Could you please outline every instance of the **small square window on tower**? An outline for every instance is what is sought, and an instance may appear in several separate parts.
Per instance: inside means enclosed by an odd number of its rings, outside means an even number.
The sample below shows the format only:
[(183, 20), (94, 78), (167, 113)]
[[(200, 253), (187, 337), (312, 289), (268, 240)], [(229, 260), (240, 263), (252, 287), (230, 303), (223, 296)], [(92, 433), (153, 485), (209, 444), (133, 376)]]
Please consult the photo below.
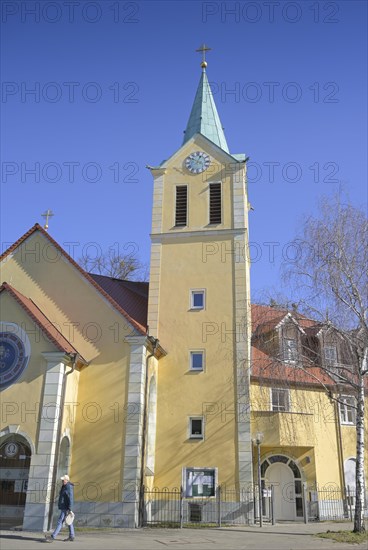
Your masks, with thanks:
[(189, 438), (192, 439), (202, 439), (204, 438), (204, 434), (203, 417), (190, 417), (189, 420)]
[(203, 289), (200, 289), (196, 290), (191, 290), (190, 293), (190, 309), (204, 309), (205, 307), (205, 290)]
[(195, 371), (203, 371), (204, 369), (204, 351), (190, 351), (190, 370)]

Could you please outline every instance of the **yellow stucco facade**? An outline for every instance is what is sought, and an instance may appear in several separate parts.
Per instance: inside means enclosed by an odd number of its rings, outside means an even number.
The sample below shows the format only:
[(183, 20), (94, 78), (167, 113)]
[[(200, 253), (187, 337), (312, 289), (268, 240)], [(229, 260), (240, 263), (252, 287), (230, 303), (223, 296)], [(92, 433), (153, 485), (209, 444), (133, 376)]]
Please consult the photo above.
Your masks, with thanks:
[[(38, 224), (1, 256), (1, 382), (0, 469), (4, 495), (0, 504), (3, 515), (26, 529), (49, 530), (58, 510), (54, 504), (62, 474), (68, 473), (74, 483), (76, 523), (81, 526), (135, 527), (162, 517), (169, 521), (164, 503), (153, 500), (154, 488), (179, 490), (190, 517), (190, 505), (215, 507), (219, 486), (235, 491), (223, 508), (224, 519), (231, 517), (251, 524), (254, 520), (254, 490), (258, 484), (257, 469), (261, 467), (263, 489), (272, 484), (276, 485), (276, 519), (300, 520), (306, 514), (321, 518), (324, 511), (314, 515), (316, 497), (311, 487), (331, 485), (342, 489), (350, 480), (356, 454), (354, 425), (348, 403), (342, 423), (339, 408), (319, 384), (287, 383), (285, 379), (254, 373), (255, 359), (251, 345), (250, 267), (247, 252), (249, 235), (246, 154), (230, 154), (203, 68), (202, 75), (183, 143), (162, 165), (150, 168), (153, 179), (150, 285), (85, 273)], [(265, 353), (278, 355), (283, 339), (296, 340), (301, 329), (292, 321), (279, 333), (269, 329)], [(308, 490), (309, 513), (301, 499), (303, 483)], [(269, 509), (269, 496), (265, 496), (264, 513)], [(248, 498), (245, 506), (241, 496), (244, 490)], [(255, 434), (262, 434), (257, 447)], [(297, 344), (292, 353), (301, 353)]]
[[(246, 460), (249, 466), (250, 446), (249, 417), (236, 406), (239, 379), (242, 378), (243, 390), (247, 393), (249, 366), (249, 340), (245, 329), (238, 338), (237, 324), (246, 327), (249, 320), (249, 267), (244, 256), (248, 235), (245, 163), (236, 161), (202, 136), (196, 135), (158, 169), (152, 169), (154, 180), (154, 198), (152, 232), (151, 281), (148, 320), (150, 330), (155, 330), (167, 354), (159, 363), (155, 482), (157, 486), (179, 487), (185, 483), (185, 471), (190, 468), (201, 469), (216, 469), (216, 482), (230, 485), (251, 483), (251, 468), (240, 469)], [(211, 224), (209, 218), (210, 184), (221, 182), (221, 223)], [(187, 220), (184, 226), (175, 226), (175, 199), (177, 186), (187, 186)], [(210, 157), (210, 166), (206, 171), (192, 174), (186, 168), (186, 159), (199, 150)], [(202, 438), (192, 438), (190, 432), (190, 418), (202, 419), (203, 425)], [(201, 352), (204, 366), (196, 371), (190, 367), (191, 352)], [(193, 308), (191, 302), (191, 291), (201, 291), (204, 295), (203, 308)], [(242, 432), (239, 440), (239, 425)], [(250, 400), (246, 397), (246, 407)]]
[[(344, 473), (344, 462), (350, 458), (356, 456), (356, 441), (355, 424), (345, 425), (340, 422), (336, 401), (331, 400), (323, 388), (313, 387), (297, 387), (289, 386), (280, 380), (278, 384), (253, 382), (251, 386), (252, 420), (252, 433), (261, 432), (264, 436), (261, 455), (262, 459), (270, 454), (284, 453), (300, 463), (304, 481), (311, 485), (315, 484), (340, 487), (345, 486)], [(275, 387), (288, 388), (290, 396), (290, 411), (277, 412), (272, 410), (271, 399), (271, 388)], [(365, 425), (368, 432), (368, 414), (365, 410)], [(368, 471), (366, 466), (366, 477), (368, 477)]]
[[(28, 365), (19, 381), (2, 390), (2, 418), (1, 433), (5, 441), (19, 435), (33, 450), (36, 455), (30, 470), (28, 498), (29, 517), (24, 520), (29, 526), (40, 525), (45, 528), (48, 520), (49, 508), (46, 504), (40, 515), (32, 511), (45, 496), (49, 499), (54, 498), (56, 480), (53, 467), (63, 439), (66, 454), (64, 463), (73, 479), (76, 501), (121, 503), (127, 473), (125, 455), (127, 434), (127, 426), (141, 416), (138, 403), (129, 401), (129, 371), (132, 360), (132, 346), (136, 346), (145, 355), (146, 337), (137, 331), (59, 249), (41, 231), (35, 230), (16, 251), (5, 258), (1, 266), (2, 280), (9, 281), (22, 298), (5, 291), (0, 294), (2, 321), (22, 329), (28, 336), (31, 350)], [(60, 345), (64, 337), (77, 352), (75, 357), (70, 352), (63, 353), (47, 332), (47, 325), (57, 328)], [(48, 370), (53, 368), (55, 361), (60, 371), (51, 373), (49, 384), (45, 377)], [(137, 384), (139, 392), (145, 380), (138, 376)], [(47, 467), (49, 472), (41, 471)]]

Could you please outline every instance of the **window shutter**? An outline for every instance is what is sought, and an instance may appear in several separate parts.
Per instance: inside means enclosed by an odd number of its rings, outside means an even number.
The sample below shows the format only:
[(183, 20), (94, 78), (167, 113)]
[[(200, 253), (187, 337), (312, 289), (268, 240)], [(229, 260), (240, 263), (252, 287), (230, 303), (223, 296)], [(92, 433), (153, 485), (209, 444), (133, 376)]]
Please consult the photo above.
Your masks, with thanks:
[(210, 185), (210, 200), (209, 223), (211, 224), (220, 224), (222, 220), (221, 217), (221, 183), (214, 183)]
[(187, 186), (176, 186), (176, 199), (175, 222), (175, 226), (187, 226)]

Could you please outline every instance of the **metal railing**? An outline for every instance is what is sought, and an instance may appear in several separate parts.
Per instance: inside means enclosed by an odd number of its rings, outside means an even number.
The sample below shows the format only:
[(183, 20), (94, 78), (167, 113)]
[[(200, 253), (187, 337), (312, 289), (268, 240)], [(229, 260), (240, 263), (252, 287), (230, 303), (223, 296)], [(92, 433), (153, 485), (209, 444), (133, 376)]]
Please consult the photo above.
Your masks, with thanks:
[[(355, 507), (355, 488), (347, 486), (343, 489), (333, 486), (309, 486), (306, 491), (306, 504), (309, 520), (313, 521), (338, 520), (348, 519), (352, 521), (354, 517)], [(367, 516), (368, 514), (368, 509), (367, 505), (368, 501), (366, 494), (365, 505), (365, 510)]]
[(217, 486), (211, 496), (186, 497), (182, 487), (171, 489), (166, 488), (162, 489), (156, 488), (152, 489), (144, 488), (144, 502), (143, 525), (180, 527), (191, 526), (220, 526), (224, 524), (248, 524), (253, 522), (254, 514), (254, 505), (253, 490), (248, 488), (230, 488), (223, 486)]
[[(143, 526), (176, 527), (180, 528), (192, 526), (203, 527), (218, 527), (222, 525), (239, 525), (260, 524), (259, 510), (262, 509), (262, 521), (274, 524), (278, 519), (275, 513), (276, 507), (280, 508), (280, 503), (275, 503), (275, 492), (273, 486), (262, 486), (262, 503), (259, 507), (257, 484), (251, 488), (247, 487), (239, 488), (222, 485), (215, 487), (211, 496), (186, 496), (183, 488), (143, 488)], [(296, 508), (295, 521), (303, 521), (307, 523), (311, 521), (340, 520), (346, 519), (353, 520), (355, 504), (355, 489), (347, 487), (343, 490), (334, 486), (308, 486), (304, 482), (302, 494), (296, 497), (303, 501)], [(366, 499), (366, 514), (368, 514), (367, 503)]]

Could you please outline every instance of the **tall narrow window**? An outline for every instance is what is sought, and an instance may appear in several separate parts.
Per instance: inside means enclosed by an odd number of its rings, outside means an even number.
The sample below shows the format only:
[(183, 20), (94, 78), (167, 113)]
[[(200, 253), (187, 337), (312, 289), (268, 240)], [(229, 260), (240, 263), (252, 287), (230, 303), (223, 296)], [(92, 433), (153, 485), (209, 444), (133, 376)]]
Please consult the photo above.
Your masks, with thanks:
[(296, 362), (298, 358), (298, 353), (297, 342), (295, 339), (285, 338), (284, 341), (284, 359), (285, 361)]
[(187, 186), (176, 186), (176, 198), (175, 221), (175, 226), (187, 226)]
[(221, 183), (214, 183), (209, 186), (210, 191), (209, 212), (209, 224), (220, 224), (222, 220), (221, 211)]
[(354, 425), (356, 422), (356, 409), (355, 400), (353, 396), (340, 396), (339, 408), (340, 410), (340, 420), (342, 424), (347, 424)]

